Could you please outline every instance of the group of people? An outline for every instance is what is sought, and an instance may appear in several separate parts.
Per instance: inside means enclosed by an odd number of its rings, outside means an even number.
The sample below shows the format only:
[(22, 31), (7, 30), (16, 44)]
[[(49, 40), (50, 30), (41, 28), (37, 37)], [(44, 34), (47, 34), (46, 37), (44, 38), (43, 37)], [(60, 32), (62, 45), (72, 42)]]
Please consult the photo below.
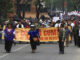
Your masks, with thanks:
[[(69, 46), (69, 42), (73, 42), (72, 41), (73, 40), (72, 37), (74, 37), (75, 46), (79, 46), (80, 48), (80, 40), (79, 42), (80, 38), (80, 21), (79, 21), (75, 19), (71, 20), (72, 19), (65, 20), (64, 18), (61, 22), (61, 20), (56, 21), (56, 22), (50, 18), (41, 19), (38, 21), (34, 19), (32, 20), (33, 19), (27, 20), (29, 19), (24, 20), (22, 19), (18, 21), (14, 21), (13, 17), (10, 17), (9, 23), (7, 25), (6, 23), (6, 28), (4, 30), (5, 46), (5, 49), (7, 53), (10, 53), (11, 51), (12, 44), (15, 43), (13, 39), (15, 38), (16, 40), (15, 33), (16, 35), (15, 30), (15, 28), (30, 28), (30, 31), (28, 33), (30, 36), (30, 43), (32, 51), (33, 54), (36, 50), (37, 49), (37, 45), (40, 45), (40, 37), (39, 33), (38, 28), (47, 28), (54, 27), (58, 28), (59, 34), (59, 48), (60, 54), (64, 54), (64, 46), (68, 46), (67, 47)], [(69, 41), (69, 36), (71, 36), (71, 40), (71, 41)]]
[[(59, 45), (60, 51), (59, 49), (60, 53), (60, 54), (64, 54), (64, 48), (65, 46), (68, 47), (70, 42), (73, 42), (72, 41), (74, 38), (74, 45), (80, 47), (80, 21), (75, 21), (75, 23), (73, 23), (71, 27), (70, 25), (66, 26), (63, 22), (60, 26), (59, 28), (58, 26), (59, 32)], [(69, 35), (71, 37), (71, 41), (69, 39)]]
[[(13, 39), (16, 39), (15, 35), (15, 31), (12, 27), (11, 23), (8, 23), (7, 26), (4, 31), (4, 36), (5, 40), (4, 38), (5, 42), (5, 49), (7, 53), (10, 53), (11, 51), (12, 44), (15, 43)], [(39, 35), (38, 30), (37, 28), (36, 30), (34, 25), (31, 25), (31, 28), (29, 32), (28, 33), (30, 36), (30, 42), (32, 50), (32, 53), (34, 53), (37, 47), (37, 45), (41, 44), (40, 43), (39, 40), (40, 36)]]

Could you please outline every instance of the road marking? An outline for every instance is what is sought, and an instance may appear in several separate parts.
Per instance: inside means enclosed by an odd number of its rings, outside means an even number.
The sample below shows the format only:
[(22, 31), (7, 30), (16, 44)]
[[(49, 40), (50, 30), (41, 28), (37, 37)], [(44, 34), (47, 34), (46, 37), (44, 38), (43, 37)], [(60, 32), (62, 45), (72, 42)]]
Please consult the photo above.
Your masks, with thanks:
[(25, 45), (15, 50), (12, 51), (15, 52), (21, 50), (21, 49), (26, 47), (27, 46), (29, 45)]
[(4, 58), (6, 56), (10, 54), (5, 54), (1, 56), (0, 57), (0, 58)]
[[(17, 49), (12, 51), (13, 52), (19, 51), (20, 50), (26, 47), (27, 46), (29, 45), (25, 45)], [(6, 54), (5, 54), (1, 56), (0, 55), (0, 59), (5, 57), (9, 55), (7, 52)]]

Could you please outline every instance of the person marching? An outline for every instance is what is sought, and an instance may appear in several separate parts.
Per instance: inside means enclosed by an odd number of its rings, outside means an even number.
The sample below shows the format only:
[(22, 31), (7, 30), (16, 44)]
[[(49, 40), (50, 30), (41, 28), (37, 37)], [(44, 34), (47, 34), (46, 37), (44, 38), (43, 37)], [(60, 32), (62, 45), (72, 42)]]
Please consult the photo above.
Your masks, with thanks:
[(31, 28), (29, 32), (28, 33), (30, 36), (30, 44), (32, 49), (32, 53), (36, 53), (35, 52), (37, 48), (37, 43), (40, 37), (39, 36), (38, 30), (34, 28), (36, 27), (33, 25), (31, 25)]
[(73, 28), (72, 32), (74, 39), (74, 45), (77, 46), (78, 46), (78, 32), (77, 34), (78, 28), (78, 24), (76, 22), (75, 25)]
[[(20, 22), (22, 21), (18, 21), (18, 25), (17, 23), (16, 28), (24, 28), (24, 25)], [(23, 43), (21, 42), (23, 41), (19, 41), (19, 44)]]
[(68, 47), (69, 45), (69, 36), (70, 30), (69, 32), (68, 26), (65, 26), (65, 46)]
[(5, 29), (4, 32), (5, 45), (5, 49), (7, 53), (10, 53), (11, 52), (12, 44), (14, 43), (13, 39), (15, 38), (15, 32), (10, 23), (9, 23)]
[(60, 28), (59, 29), (59, 48), (60, 54), (64, 54), (64, 46), (65, 34), (64, 24), (61, 24)]
[(78, 42), (77, 43), (78, 47), (80, 47), (80, 20), (79, 23), (79, 27), (77, 31), (77, 33), (78, 39), (77, 37)]

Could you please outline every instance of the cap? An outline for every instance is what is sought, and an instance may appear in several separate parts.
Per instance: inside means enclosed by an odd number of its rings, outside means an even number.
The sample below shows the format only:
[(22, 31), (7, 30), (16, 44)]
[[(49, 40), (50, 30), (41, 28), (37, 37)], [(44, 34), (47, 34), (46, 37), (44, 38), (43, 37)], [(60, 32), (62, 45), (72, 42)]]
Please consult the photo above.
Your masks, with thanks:
[(32, 24), (30, 27), (34, 27), (36, 26)]
[(31, 25), (33, 27), (36, 25)]

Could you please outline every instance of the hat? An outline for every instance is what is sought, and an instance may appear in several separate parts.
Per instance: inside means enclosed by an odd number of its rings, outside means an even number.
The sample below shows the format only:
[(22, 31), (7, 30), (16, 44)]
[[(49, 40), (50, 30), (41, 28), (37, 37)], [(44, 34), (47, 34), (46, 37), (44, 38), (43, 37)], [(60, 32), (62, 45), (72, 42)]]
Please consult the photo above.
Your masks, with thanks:
[(36, 26), (32, 24), (30, 27), (34, 27)]
[(48, 20), (49, 23), (52, 21)]

